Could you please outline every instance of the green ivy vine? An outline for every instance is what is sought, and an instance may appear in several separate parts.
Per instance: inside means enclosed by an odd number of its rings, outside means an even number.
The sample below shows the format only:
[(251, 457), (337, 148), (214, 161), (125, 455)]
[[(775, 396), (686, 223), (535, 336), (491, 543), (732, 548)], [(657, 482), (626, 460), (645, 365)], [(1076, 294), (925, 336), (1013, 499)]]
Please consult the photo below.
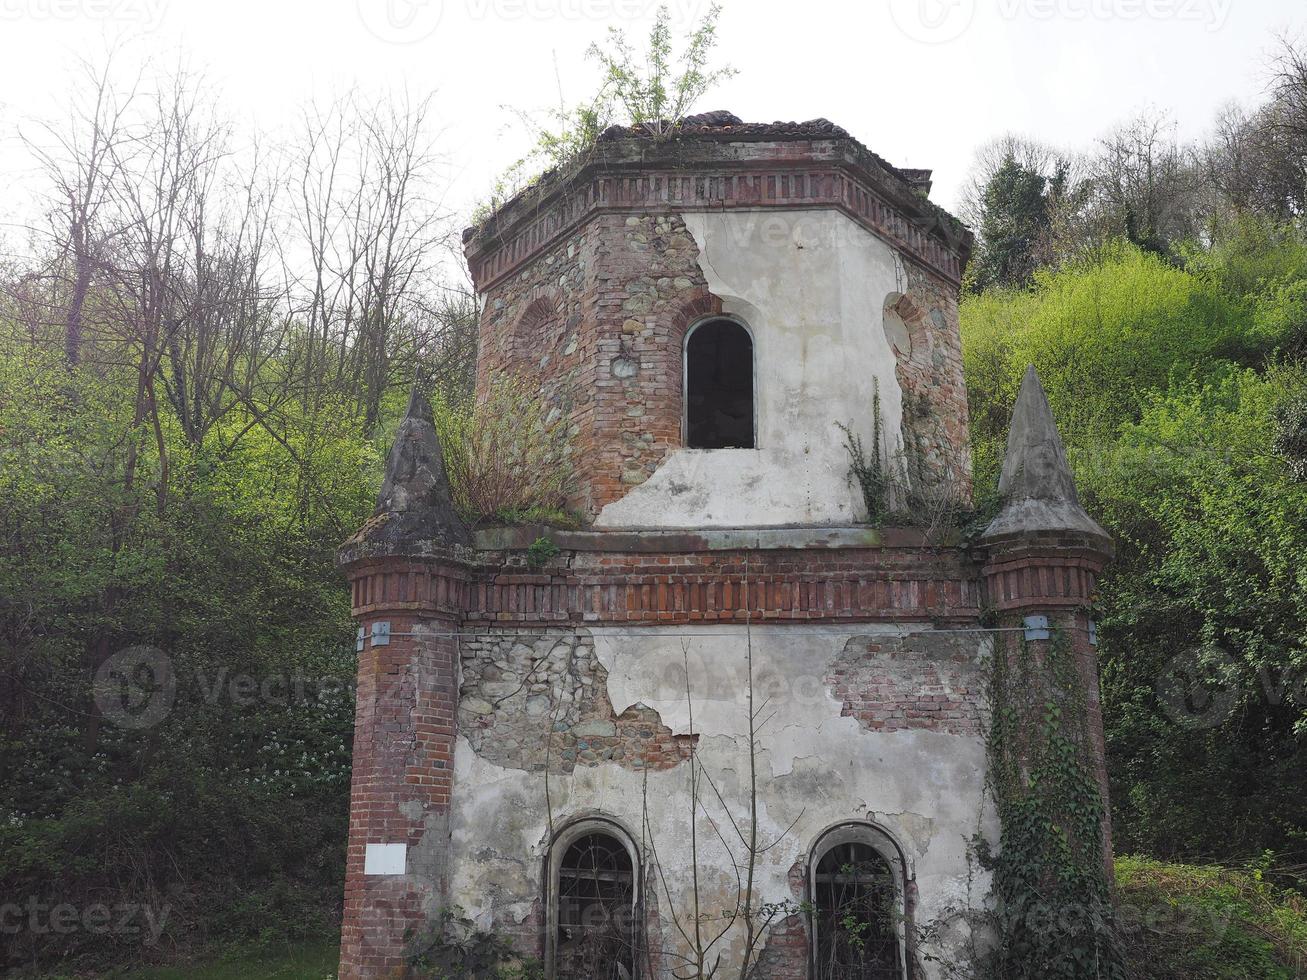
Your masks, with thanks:
[(1127, 976), (1115, 930), (1111, 894), (1103, 859), (1103, 800), (1089, 763), (1089, 735), (1085, 728), (1085, 693), (1075, 668), (1072, 647), (1065, 634), (1059, 632), (1037, 649), (1026, 642), (996, 649), (991, 677), (993, 715), (988, 736), (990, 788), (1000, 821), (1000, 844), (996, 854), (984, 839), (976, 842), (980, 863), (991, 872), (998, 940), (983, 964), (982, 973), (991, 980), (1124, 980)]

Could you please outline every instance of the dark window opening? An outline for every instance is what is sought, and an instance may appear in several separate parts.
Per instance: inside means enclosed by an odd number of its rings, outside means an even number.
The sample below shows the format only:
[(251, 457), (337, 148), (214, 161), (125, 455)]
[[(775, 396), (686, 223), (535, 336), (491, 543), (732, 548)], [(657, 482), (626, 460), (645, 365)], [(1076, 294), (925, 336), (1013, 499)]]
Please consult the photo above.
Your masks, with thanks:
[(832, 847), (819, 861), (815, 876), (813, 901), (817, 935), (816, 976), (821, 980), (903, 980), (901, 950), (898, 930), (899, 908), (895, 876), (888, 861), (871, 846), (860, 842), (845, 842)]
[(687, 445), (691, 448), (713, 449), (726, 448), (755, 448), (753, 344), (748, 332), (740, 325), (730, 320), (720, 319), (704, 323), (691, 333), (686, 349), (686, 397)]
[(630, 854), (620, 841), (606, 834), (592, 833), (579, 838), (568, 847), (559, 867), (556, 951), (556, 976), (562, 980), (630, 980), (635, 976), (634, 910), (634, 876)]

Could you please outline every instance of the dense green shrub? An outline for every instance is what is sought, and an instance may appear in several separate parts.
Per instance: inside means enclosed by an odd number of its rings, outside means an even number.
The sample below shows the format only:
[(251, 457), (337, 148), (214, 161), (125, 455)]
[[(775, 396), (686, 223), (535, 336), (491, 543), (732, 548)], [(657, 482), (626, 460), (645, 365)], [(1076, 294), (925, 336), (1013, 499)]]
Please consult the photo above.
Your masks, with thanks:
[[(70, 370), (47, 348), (6, 341), (0, 348), (0, 844), (0, 902), (19, 907), (24, 927), (0, 933), (3, 966), (63, 964), (70, 968), (153, 959), (239, 941), (244, 946), (330, 935), (341, 894), (353, 710), (354, 658), (347, 595), (333, 568), (334, 547), (369, 511), (377, 477), (377, 452), (348, 420), (348, 407), (327, 405), (316, 417), (288, 415), (278, 438), (235, 413), (194, 445), (169, 421), (157, 434), (132, 422), (133, 381), (110, 370)], [(138, 908), (128, 926), (100, 928), (98, 908)], [(52, 928), (53, 908), (71, 909), (72, 927)]]
[(1307, 858), (1307, 827), (1299, 801), (1307, 788), (1302, 680), (1307, 674), (1307, 583), (1299, 556), (1307, 553), (1307, 489), (1296, 477), (1296, 430), (1290, 431), (1307, 387), (1307, 372), (1284, 355), (1298, 320), (1294, 309), (1307, 255), (1296, 234), (1252, 226), (1221, 248), (1191, 252), (1185, 269), (1125, 246), (1107, 250), (1102, 261), (1040, 274), (1033, 292), (984, 294), (964, 301), (962, 321), (979, 499), (993, 494), (1015, 392), (1027, 362), (1036, 364), (1059, 422), (1086, 506), (1116, 537), (1119, 555), (1101, 582), (1100, 637), (1117, 843), (1159, 857), (1239, 861), (1271, 849), (1297, 862)]
[(1128, 949), (1135, 975), (1150, 980), (1295, 980), (1307, 973), (1307, 908), (1300, 894), (1284, 892), (1268, 884), (1260, 870), (1235, 871), (1218, 868), (1167, 864), (1139, 858), (1124, 857), (1117, 860), (1116, 872), (1121, 933)]

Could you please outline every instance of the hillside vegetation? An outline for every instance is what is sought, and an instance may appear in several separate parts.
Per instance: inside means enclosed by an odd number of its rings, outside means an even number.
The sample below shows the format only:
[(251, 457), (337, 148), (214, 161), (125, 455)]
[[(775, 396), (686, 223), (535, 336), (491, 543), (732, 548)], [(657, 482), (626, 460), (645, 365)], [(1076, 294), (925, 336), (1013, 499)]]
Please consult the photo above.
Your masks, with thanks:
[[(471, 408), (477, 300), (442, 278), (451, 234), (429, 103), (350, 98), (309, 109), (283, 146), (236, 138), (195, 77), (141, 75), (124, 90), (105, 73), (81, 77), (46, 145), (26, 145), (39, 178), (29, 248), (0, 265), (0, 906), (0, 968), (31, 976), (92, 976), (159, 967), (197, 976), (196, 960), (213, 959), (213, 975), (298, 975), (331, 962), (342, 896), (353, 717), (354, 632), (334, 549), (370, 513), (391, 433), (413, 384), (433, 393), (458, 505), (469, 520), (565, 520), (567, 428), (513, 379), (496, 379), (480, 409)], [(1307, 849), (1307, 319), (1307, 52), (1285, 44), (1264, 104), (1224, 114), (1200, 145), (1178, 145), (1163, 116), (1141, 115), (1076, 154), (1005, 136), (981, 153), (965, 214), (980, 234), (961, 312), (979, 518), (991, 511), (1013, 402), (1026, 365), (1037, 366), (1061, 427), (1086, 507), (1117, 539), (1119, 555), (1102, 580), (1097, 616), (1115, 839), (1120, 861), (1121, 943), (1140, 978), (1238, 980), (1303, 976)], [(663, 133), (720, 72), (705, 67), (718, 8), (712, 7), (669, 100), (666, 37), (655, 28), (652, 82), (633, 76), (625, 43), (604, 59), (606, 100), (555, 116), (533, 161), (570, 161), (609, 120), (640, 121)]]
[(1303, 799), (1307, 789), (1307, 757), (1303, 750), (1304, 625), (1307, 621), (1307, 373), (1297, 358), (1307, 345), (1307, 247), (1296, 230), (1249, 221), (1222, 244), (1172, 262), (1122, 242), (1088, 259), (1038, 273), (1031, 289), (990, 291), (966, 300), (962, 316), (978, 493), (993, 494), (1012, 402), (1026, 364), (1036, 364), (1059, 422), (1086, 506), (1117, 539), (1118, 557), (1100, 584), (1100, 650), (1118, 848), (1160, 857), (1239, 862), (1272, 850), (1283, 865), (1307, 864)]

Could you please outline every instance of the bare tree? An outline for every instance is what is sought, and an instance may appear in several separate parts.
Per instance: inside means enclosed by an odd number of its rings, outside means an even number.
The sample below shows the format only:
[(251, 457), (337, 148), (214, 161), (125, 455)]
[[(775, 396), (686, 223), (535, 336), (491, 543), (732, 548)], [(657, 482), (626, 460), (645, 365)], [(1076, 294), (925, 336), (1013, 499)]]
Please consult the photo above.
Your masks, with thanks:
[(1284, 35), (1279, 40), (1279, 50), (1271, 63), (1270, 97), (1265, 104), (1249, 112), (1233, 104), (1220, 113), (1205, 150), (1205, 162), (1211, 188), (1218, 197), (1211, 209), (1214, 215), (1256, 213), (1284, 222), (1292, 219), (1307, 210), (1307, 54), (1296, 40)]
[[(430, 101), (366, 102), (354, 93), (325, 108), (311, 107), (304, 119), (300, 140), (293, 150), (296, 223), (299, 235), (290, 248), (303, 248), (305, 274), (294, 279), (294, 294), (307, 329), (297, 358), (306, 397), (322, 389), (322, 381), (342, 387), (360, 404), (366, 433), (374, 431), (395, 358), (413, 358), (447, 327), (449, 319), (431, 315), (443, 305), (430, 297), (428, 283), (435, 278), (437, 259), (451, 231), (434, 192), (439, 163), (430, 133)], [(290, 255), (286, 265), (295, 267), (298, 256)]]
[(64, 123), (38, 126), (37, 133), (20, 133), (21, 142), (38, 162), (50, 186), (48, 217), (53, 257), (47, 272), (55, 283), (49, 294), (48, 320), (62, 323), (65, 354), (69, 363), (76, 365), (82, 357), (87, 301), (115, 230), (103, 221), (112, 187), (117, 178), (120, 153), (130, 138), (127, 132), (127, 116), (136, 99), (139, 81), (120, 91), (113, 83), (113, 60), (111, 56), (98, 68), (85, 61), (79, 63), (69, 117)]
[(1065, 173), (1068, 184), (1077, 182), (1083, 161), (1073, 155), (1033, 138), (1014, 133), (1007, 133), (982, 145), (975, 153), (959, 207), (960, 216), (973, 228), (979, 228), (983, 221), (985, 191), (996, 174), (1011, 160), (1024, 169), (1050, 179)]
[(1098, 238), (1122, 237), (1148, 249), (1163, 252), (1199, 231), (1195, 192), (1202, 182), (1194, 150), (1178, 142), (1173, 121), (1164, 113), (1145, 111), (1099, 140), (1097, 152), (1088, 160), (1086, 172), (1087, 195), (1085, 213)]

